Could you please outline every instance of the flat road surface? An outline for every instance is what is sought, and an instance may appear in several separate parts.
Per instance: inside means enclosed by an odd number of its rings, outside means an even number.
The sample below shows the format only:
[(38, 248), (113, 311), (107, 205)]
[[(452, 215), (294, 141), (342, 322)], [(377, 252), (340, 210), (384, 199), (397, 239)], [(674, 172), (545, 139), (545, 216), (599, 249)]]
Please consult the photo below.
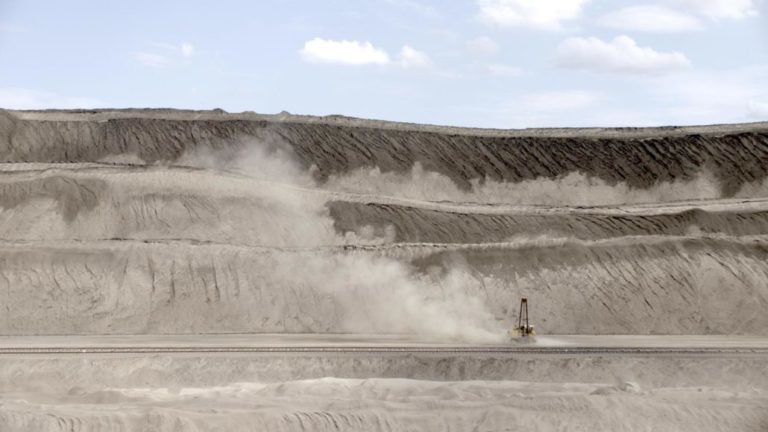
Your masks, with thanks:
[(476, 343), (434, 339), (405, 335), (326, 334), (210, 334), (206, 335), (154, 335), (0, 336), (0, 355), (23, 354), (90, 354), (133, 353), (137, 354), (188, 353), (413, 353), (463, 353), (558, 354), (750, 354), (768, 355), (768, 337), (746, 336), (655, 336), (621, 335), (550, 335), (524, 339), (512, 339), (499, 343)]

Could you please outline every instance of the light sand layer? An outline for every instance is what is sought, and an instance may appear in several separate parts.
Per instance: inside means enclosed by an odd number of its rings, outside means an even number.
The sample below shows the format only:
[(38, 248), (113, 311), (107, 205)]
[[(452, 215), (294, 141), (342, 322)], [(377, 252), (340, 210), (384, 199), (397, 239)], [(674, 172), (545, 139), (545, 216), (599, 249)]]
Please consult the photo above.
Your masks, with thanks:
[(258, 430), (281, 431), (356, 431), (513, 430), (550, 431), (562, 428), (571, 431), (646, 431), (651, 421), (655, 430), (740, 431), (764, 431), (768, 424), (765, 407), (768, 403), (768, 394), (759, 390), (742, 392), (710, 387), (645, 389), (632, 383), (552, 384), (503, 381), (436, 382), (394, 379), (324, 379), (275, 383), (245, 382), (211, 388), (182, 387), (170, 388), (108, 388), (97, 390), (75, 387), (64, 393), (16, 393), (4, 395), (0, 412), (0, 429), (10, 432), (35, 430), (72, 431), (120, 430), (125, 431), (243, 431)]
[(134, 355), (74, 355), (54, 357), (38, 355), (0, 357), (0, 431), (51, 430), (76, 431), (107, 430), (133, 431), (222, 430), (415, 430), (506, 430), (512, 427), (544, 432), (556, 429), (634, 431), (648, 430), (763, 431), (768, 426), (766, 356), (736, 355), (635, 356), (525, 355), (376, 354), (332, 355), (325, 354), (235, 355), (231, 354), (138, 356)]

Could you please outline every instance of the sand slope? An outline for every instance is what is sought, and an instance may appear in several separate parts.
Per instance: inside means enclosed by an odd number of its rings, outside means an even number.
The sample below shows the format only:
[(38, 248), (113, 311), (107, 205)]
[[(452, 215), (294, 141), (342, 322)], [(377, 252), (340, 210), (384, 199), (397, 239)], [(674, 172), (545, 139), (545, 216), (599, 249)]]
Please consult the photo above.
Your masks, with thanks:
[(278, 117), (197, 112), (129, 111), (95, 112), (0, 112), (0, 294), (7, 311), (0, 320), (0, 332), (7, 334), (398, 331), (486, 339), (510, 326), (519, 296), (532, 298), (537, 326), (544, 332), (571, 333), (767, 334), (768, 270), (768, 189), (765, 185), (768, 131), (764, 124), (692, 128), (490, 131), (383, 123), (341, 118)]

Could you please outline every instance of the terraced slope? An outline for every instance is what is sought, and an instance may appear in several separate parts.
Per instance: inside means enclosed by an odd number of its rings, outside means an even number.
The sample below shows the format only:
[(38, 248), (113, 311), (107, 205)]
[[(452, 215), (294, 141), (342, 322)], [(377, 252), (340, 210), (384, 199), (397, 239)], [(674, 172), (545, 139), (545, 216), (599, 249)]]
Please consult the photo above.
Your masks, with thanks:
[(659, 129), (485, 131), (383, 123), (341, 118), (314, 118), (197, 112), (127, 110), (102, 112), (0, 112), (0, 302), (7, 310), (0, 317), (1, 334), (105, 333), (336, 332), (422, 333), (464, 339), (493, 340), (504, 336), (521, 295), (531, 298), (538, 329), (556, 333), (721, 333), (768, 334), (768, 187), (768, 124)]

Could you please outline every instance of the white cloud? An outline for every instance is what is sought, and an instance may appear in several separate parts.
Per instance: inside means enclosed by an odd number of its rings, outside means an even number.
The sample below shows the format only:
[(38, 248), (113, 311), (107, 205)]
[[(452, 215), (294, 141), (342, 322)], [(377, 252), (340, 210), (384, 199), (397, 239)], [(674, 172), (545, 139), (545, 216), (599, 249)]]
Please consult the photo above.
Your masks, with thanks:
[(389, 55), (383, 50), (375, 47), (369, 42), (350, 41), (346, 40), (337, 41), (319, 38), (315, 38), (306, 42), (300, 52), (302, 58), (306, 61), (312, 63), (324, 63), (350, 65), (358, 65), (377, 64), (381, 65), (390, 63)]
[(185, 57), (190, 57), (194, 55), (196, 51), (194, 46), (192, 44), (188, 43), (182, 43), (180, 47), (181, 54)]
[(63, 96), (54, 93), (34, 90), (23, 88), (0, 88), (0, 107), (8, 109), (40, 109), (55, 108), (66, 109), (106, 107), (106, 103), (95, 98)]
[(577, 37), (568, 38), (561, 43), (557, 50), (557, 62), (562, 67), (588, 70), (598, 72), (642, 74), (657, 74), (690, 67), (690, 62), (684, 54), (677, 52), (659, 52), (649, 47), (639, 47), (634, 40), (627, 36), (618, 36), (610, 42), (606, 42), (594, 37), (583, 38)]
[(345, 40), (338, 41), (315, 38), (306, 42), (299, 52), (303, 60), (312, 63), (322, 63), (348, 65), (385, 65), (394, 64), (404, 68), (421, 68), (431, 66), (432, 62), (426, 54), (408, 45), (402, 47), (396, 59), (392, 60), (385, 50), (375, 47), (369, 42), (364, 42)]
[(431, 65), (431, 61), (427, 55), (407, 45), (404, 45), (400, 52), (398, 64), (405, 68), (412, 68), (427, 67)]
[(489, 64), (484, 67), (489, 75), (500, 77), (518, 77), (524, 75), (524, 70), (518, 67), (502, 64)]
[(476, 0), (480, 9), (479, 16), (481, 20), (488, 24), (503, 27), (527, 27), (548, 30), (557, 30), (562, 28), (561, 22), (578, 18), (581, 14), (583, 7), (591, 0)]
[(146, 52), (137, 52), (133, 54), (133, 59), (138, 62), (146, 66), (153, 67), (161, 67), (169, 65), (171, 63), (171, 59), (166, 56), (154, 53)]
[(668, 33), (701, 30), (703, 27), (702, 23), (694, 16), (676, 11), (665, 7), (653, 5), (640, 5), (636, 6), (631, 6), (608, 13), (598, 19), (598, 23), (603, 26), (616, 29), (645, 32)]
[(592, 106), (601, 99), (601, 95), (595, 92), (579, 90), (562, 91), (546, 92), (526, 95), (522, 98), (521, 103), (526, 109), (538, 112), (552, 112), (569, 111), (587, 108)]
[(466, 46), (469, 51), (475, 54), (489, 56), (497, 54), (499, 50), (498, 44), (492, 39), (486, 36), (482, 36), (473, 39), (466, 42)]
[(723, 18), (730, 19), (740, 19), (758, 15), (755, 5), (755, 1), (751, 0), (675, 0), (679, 5), (695, 12), (700, 13), (714, 19), (719, 19)]

